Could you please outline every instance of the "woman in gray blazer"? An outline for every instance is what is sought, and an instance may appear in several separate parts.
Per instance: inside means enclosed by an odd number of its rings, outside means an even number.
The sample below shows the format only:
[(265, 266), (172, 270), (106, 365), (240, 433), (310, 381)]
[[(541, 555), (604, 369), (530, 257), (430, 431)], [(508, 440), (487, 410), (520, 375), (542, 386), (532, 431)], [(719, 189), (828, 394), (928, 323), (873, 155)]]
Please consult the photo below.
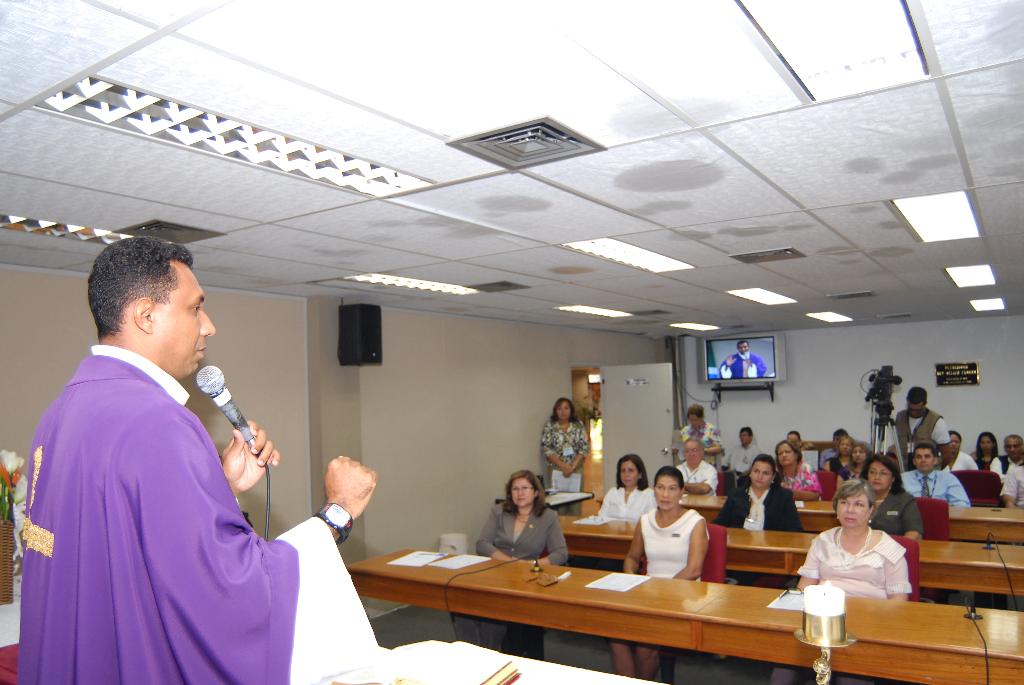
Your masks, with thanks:
[[(543, 566), (566, 564), (568, 552), (557, 514), (545, 506), (545, 493), (536, 475), (526, 469), (512, 474), (506, 484), (506, 496), (504, 501), (493, 508), (482, 530), (476, 546), (477, 553), (499, 561), (509, 562), (521, 559), (536, 560)], [(543, 659), (542, 633), (539, 629), (487, 619), (455, 614), (452, 619), (457, 639), (500, 651), (525, 652), (524, 656)], [(511, 626), (517, 637), (512, 644), (503, 644)]]

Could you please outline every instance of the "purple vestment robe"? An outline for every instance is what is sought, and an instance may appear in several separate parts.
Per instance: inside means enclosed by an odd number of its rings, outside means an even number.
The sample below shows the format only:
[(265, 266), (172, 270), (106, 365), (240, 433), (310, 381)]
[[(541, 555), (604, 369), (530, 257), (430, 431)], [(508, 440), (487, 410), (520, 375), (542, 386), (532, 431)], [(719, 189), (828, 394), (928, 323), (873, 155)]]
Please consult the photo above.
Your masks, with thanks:
[(107, 356), (85, 358), (59, 398), (49, 407), (36, 430), (29, 467), (28, 514), (33, 524), (53, 533), (52, 557), (32, 548), (25, 551), (18, 683), (125, 683), (150, 685), (156, 683), (288, 683), (299, 578), (297, 552), (285, 542), (264, 542), (247, 524), (224, 476), (216, 448), (198, 418), (138, 368)]

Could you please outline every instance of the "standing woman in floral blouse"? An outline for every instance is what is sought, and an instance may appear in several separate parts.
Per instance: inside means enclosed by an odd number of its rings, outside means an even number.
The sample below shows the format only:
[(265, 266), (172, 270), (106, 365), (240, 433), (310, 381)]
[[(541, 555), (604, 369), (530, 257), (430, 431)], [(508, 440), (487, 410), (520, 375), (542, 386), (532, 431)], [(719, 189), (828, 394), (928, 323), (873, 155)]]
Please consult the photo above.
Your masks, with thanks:
[(541, 447), (547, 465), (551, 470), (550, 487), (556, 490), (570, 492), (580, 492), (582, 488), (582, 466), (590, 448), (587, 434), (581, 421), (576, 417), (574, 405), (568, 398), (563, 397), (556, 400), (549, 420), (542, 430)]

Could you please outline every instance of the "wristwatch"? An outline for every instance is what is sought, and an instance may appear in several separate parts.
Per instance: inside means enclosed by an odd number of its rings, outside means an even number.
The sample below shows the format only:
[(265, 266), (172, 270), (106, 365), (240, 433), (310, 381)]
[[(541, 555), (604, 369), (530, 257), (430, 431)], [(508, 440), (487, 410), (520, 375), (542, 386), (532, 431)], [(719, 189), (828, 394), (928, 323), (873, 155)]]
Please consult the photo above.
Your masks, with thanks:
[(329, 502), (315, 515), (325, 522), (335, 533), (337, 537), (337, 543), (340, 544), (346, 540), (350, 533), (353, 523), (353, 518), (341, 505)]

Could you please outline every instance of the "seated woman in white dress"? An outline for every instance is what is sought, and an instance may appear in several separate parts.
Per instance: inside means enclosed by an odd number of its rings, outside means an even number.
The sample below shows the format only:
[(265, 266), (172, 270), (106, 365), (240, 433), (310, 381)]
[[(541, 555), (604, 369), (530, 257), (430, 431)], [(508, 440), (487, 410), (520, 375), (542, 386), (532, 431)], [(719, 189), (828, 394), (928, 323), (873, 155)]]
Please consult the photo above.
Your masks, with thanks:
[(627, 454), (619, 459), (616, 469), (616, 487), (607, 491), (598, 515), (606, 518), (626, 520), (636, 522), (641, 515), (655, 508), (654, 492), (649, 486), (646, 468), (641, 458), (635, 454)]
[[(648, 575), (659, 578), (673, 578), (685, 580), (699, 580), (708, 546), (707, 523), (697, 511), (685, 509), (679, 502), (683, 489), (683, 476), (676, 467), (664, 466), (656, 472), (654, 490), (657, 508), (642, 516), (623, 566), (625, 573), (637, 573), (641, 569), (642, 559), (646, 557)], [(610, 639), (613, 666), (617, 674), (644, 679), (651, 679), (659, 668), (659, 647)]]
[[(906, 601), (912, 589), (909, 580), (904, 547), (883, 531), (871, 529), (869, 525), (874, 492), (864, 480), (852, 479), (841, 483), (832, 501), (840, 526), (823, 532), (814, 539), (804, 563), (798, 570), (800, 577), (799, 590), (826, 580), (843, 589), (848, 596)], [(804, 671), (788, 667), (776, 667), (772, 672), (771, 685), (787, 685), (805, 682), (807, 678)], [(840, 675), (835, 681), (839, 684), (870, 683), (874, 681)]]

